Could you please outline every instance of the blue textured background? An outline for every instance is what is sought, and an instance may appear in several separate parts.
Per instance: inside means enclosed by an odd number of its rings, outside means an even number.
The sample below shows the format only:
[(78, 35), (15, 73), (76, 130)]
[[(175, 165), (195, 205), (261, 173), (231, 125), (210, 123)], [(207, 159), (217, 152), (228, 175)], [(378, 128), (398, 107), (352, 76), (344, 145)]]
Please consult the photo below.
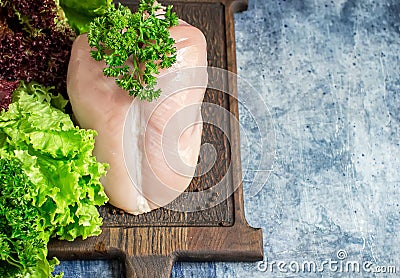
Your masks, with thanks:
[[(238, 71), (264, 98), (267, 107), (250, 102), (240, 104), (240, 120), (247, 139), (242, 143), (243, 161), (250, 162), (244, 172), (245, 209), (248, 221), (253, 227), (263, 227), (265, 260), (290, 262), (338, 260), (337, 253), (340, 249), (347, 253), (346, 261), (371, 262), (377, 266), (396, 266), (400, 274), (400, 195), (399, 191), (400, 153), (400, 1), (392, 0), (373, 1), (369, 0), (303, 0), (281, 1), (249, 0), (249, 10), (235, 15)], [(395, 277), (395, 274), (378, 275), (367, 273), (358, 274), (327, 270), (315, 273), (281, 273), (276, 270), (259, 271), (256, 263), (178, 263), (174, 267), (172, 277), (375, 277)], [(64, 262), (56, 269), (65, 271), (65, 277), (118, 277), (119, 266), (117, 262), (82, 262)], [(239, 83), (239, 100), (249, 97), (244, 82)], [(265, 132), (265, 126), (275, 128)], [(253, 178), (259, 172), (258, 179)], [(265, 184), (259, 181), (263, 177)]]

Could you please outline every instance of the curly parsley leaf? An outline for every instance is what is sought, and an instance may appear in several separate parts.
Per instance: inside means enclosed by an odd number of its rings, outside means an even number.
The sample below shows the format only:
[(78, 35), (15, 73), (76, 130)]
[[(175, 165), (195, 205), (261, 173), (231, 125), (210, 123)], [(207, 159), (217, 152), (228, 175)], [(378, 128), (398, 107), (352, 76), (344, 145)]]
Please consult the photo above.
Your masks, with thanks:
[(172, 6), (164, 7), (153, 0), (141, 0), (138, 7), (138, 11), (134, 13), (127, 7), (120, 5), (117, 7), (111, 5), (107, 11), (103, 16), (95, 18), (90, 25), (90, 29), (88, 33), (88, 41), (90, 46), (95, 49), (91, 51), (91, 55), (96, 61), (104, 60), (108, 66), (103, 70), (104, 75), (110, 77), (115, 77), (117, 85), (139, 99), (150, 101), (159, 97), (161, 90), (155, 88), (157, 81), (156, 75), (158, 74), (160, 69), (171, 67), (176, 61), (176, 51), (174, 39), (170, 37), (169, 28), (178, 24), (178, 17), (172, 10)]
[(9, 157), (4, 157), (0, 159), (0, 261), (0, 273), (1, 277), (22, 277), (53, 277), (51, 273), (58, 262), (56, 258), (50, 261), (46, 260), (47, 252), (47, 245), (50, 235), (43, 226), (41, 214), (39, 209), (32, 204), (35, 197), (35, 186), (29, 179), (23, 169), (22, 163), (15, 157)]

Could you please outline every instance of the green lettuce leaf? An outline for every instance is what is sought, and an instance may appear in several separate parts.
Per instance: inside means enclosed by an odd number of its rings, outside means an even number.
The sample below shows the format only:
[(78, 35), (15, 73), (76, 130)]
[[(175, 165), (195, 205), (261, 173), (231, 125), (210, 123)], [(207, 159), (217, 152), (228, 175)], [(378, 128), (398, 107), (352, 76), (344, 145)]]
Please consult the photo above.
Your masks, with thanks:
[[(54, 257), (51, 261), (47, 260), (47, 244), (51, 235), (49, 230), (43, 224), (41, 213), (39, 209), (32, 203), (36, 195), (35, 185), (30, 181), (23, 168), (21, 161), (11, 153), (6, 153), (1, 150), (0, 167), (0, 263), (0, 277), (51, 277), (55, 266), (60, 262)], [(60, 274), (55, 277), (61, 277)]]
[(68, 22), (70, 26), (74, 29), (77, 34), (88, 32), (90, 23), (96, 17), (104, 15), (106, 11), (111, 4), (113, 0), (90, 0), (86, 1), (76, 0), (59, 0), (59, 4), (63, 9)]
[[(0, 113), (0, 159), (13, 159), (19, 161), (19, 166), (29, 182), (32, 186), (27, 197), (30, 201), (22, 206), (24, 210), (30, 205), (37, 213), (36, 221), (40, 224), (31, 225), (32, 233), (38, 235), (46, 243), (53, 237), (71, 241), (78, 237), (84, 238), (101, 234), (102, 221), (97, 208), (105, 203), (108, 199), (100, 182), (100, 178), (106, 174), (107, 165), (98, 162), (92, 154), (96, 132), (92, 130), (85, 130), (75, 126), (68, 115), (63, 111), (67, 102), (59, 95), (55, 96), (51, 93), (51, 89), (33, 82), (27, 83), (21, 82), (20, 86), (13, 92), (13, 99), (7, 111)], [(34, 277), (51, 277), (51, 271), (57, 261), (47, 261), (47, 248), (34, 254), (27, 249), (25, 256), (35, 261), (35, 267), (24, 271)], [(5, 259), (9, 248), (3, 243), (1, 229), (7, 230), (9, 223), (4, 223), (0, 221), (0, 248), (4, 248), (4, 252), (0, 254), (0, 267)], [(5, 203), (0, 203), (0, 212), (8, 212), (11, 208)], [(15, 184), (11, 182), (0, 183), (5, 188), (14, 188)]]

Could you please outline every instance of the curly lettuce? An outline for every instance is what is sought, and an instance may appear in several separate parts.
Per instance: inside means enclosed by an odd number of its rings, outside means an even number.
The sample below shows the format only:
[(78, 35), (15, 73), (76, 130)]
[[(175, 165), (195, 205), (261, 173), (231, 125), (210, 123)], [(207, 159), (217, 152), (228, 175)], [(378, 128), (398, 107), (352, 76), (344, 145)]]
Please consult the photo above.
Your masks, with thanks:
[[(21, 82), (18, 88), (13, 92), (12, 101), (7, 110), (0, 113), (0, 164), (5, 166), (0, 169), (0, 220), (0, 271), (1, 277), (20, 277), (18, 276), (4, 276), (8, 268), (20, 271), (21, 277), (50, 277), (57, 260), (48, 261), (46, 257), (47, 253), (47, 242), (54, 237), (71, 241), (78, 237), (86, 238), (100, 234), (102, 222), (97, 207), (103, 205), (108, 199), (100, 182), (100, 178), (105, 175), (107, 165), (98, 162), (92, 154), (96, 132), (92, 130), (85, 130), (75, 126), (64, 110), (67, 101), (60, 95), (54, 96), (49, 88), (33, 82), (29, 83)], [(27, 249), (25, 242), (37, 242)], [(13, 178), (5, 178), (11, 175), (18, 175)], [(17, 202), (11, 204), (13, 197)]]
[(76, 35), (75, 33), (67, 23), (63, 12), (58, 4), (58, 0), (0, 0), (0, 79), (11, 81), (24, 80), (27, 82), (35, 81), (47, 86), (55, 86), (58, 92), (67, 97), (66, 86), (66, 81), (68, 65), (72, 45)]
[(10, 277), (25, 277), (29, 275), (32, 277), (50, 277), (55, 265), (59, 263), (56, 257), (49, 261), (46, 259), (47, 255), (47, 244), (50, 235), (46, 230), (41, 221), (42, 217), (39, 209), (32, 204), (35, 196), (35, 185), (31, 182), (23, 169), (22, 162), (16, 157), (2, 153), (2, 157), (0, 160), (0, 220), (0, 276), (5, 278)]

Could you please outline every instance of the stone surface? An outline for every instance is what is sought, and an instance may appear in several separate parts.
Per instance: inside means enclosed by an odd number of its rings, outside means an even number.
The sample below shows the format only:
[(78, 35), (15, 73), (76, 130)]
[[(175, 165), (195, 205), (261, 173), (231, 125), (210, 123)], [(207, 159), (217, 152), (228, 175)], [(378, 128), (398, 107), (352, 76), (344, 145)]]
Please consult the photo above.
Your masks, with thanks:
[[(171, 277), (375, 277), (372, 273), (363, 272), (362, 267), (371, 270), (377, 266), (395, 266), (400, 274), (400, 177), (400, 2), (395, 0), (374, 1), (370, 0), (291, 0), (281, 1), (249, 0), (249, 10), (235, 16), (238, 74), (245, 79), (239, 81), (240, 119), (242, 125), (244, 177), (245, 208), (248, 221), (253, 227), (263, 227), (265, 263), (176, 263)], [(63, 262), (57, 270), (65, 270), (65, 277), (118, 277), (119, 266), (117, 262), (94, 261), (90, 262)], [(255, 105), (246, 80), (264, 100), (266, 105)], [(317, 271), (295, 271), (305, 261), (316, 263)], [(346, 262), (361, 265), (360, 273), (346, 273)], [(281, 273), (274, 262), (286, 263), (280, 267), (288, 273)], [(323, 265), (324, 261), (337, 261), (338, 265)], [(393, 273), (384, 277), (396, 277)]]

